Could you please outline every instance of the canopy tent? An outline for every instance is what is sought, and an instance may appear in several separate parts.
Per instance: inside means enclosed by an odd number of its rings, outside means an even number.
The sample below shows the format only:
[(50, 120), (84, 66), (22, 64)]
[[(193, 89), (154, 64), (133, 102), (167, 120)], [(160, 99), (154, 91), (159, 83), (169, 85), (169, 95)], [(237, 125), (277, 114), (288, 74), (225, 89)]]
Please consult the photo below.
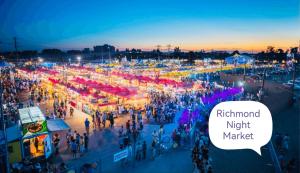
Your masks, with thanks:
[(48, 68), (53, 68), (56, 64), (57, 63), (48, 62), (44, 62), (40, 64), (42, 66)]
[(0, 59), (0, 68), (10, 67), (13, 66), (9, 63), (5, 61), (1, 61)]
[(233, 54), (235, 55), (225, 58), (225, 62), (228, 64), (248, 64), (253, 62), (254, 60), (255, 59), (249, 56), (237, 54)]
[(23, 139), (27, 138), (31, 138), (42, 134), (47, 134), (48, 132), (47, 126), (47, 122), (45, 117), (39, 107), (31, 107), (27, 108), (19, 109), (19, 113), (22, 127), (23, 133)]
[(47, 127), (50, 132), (62, 131), (69, 130), (70, 128), (69, 126), (64, 120), (60, 119), (50, 119), (52, 120), (47, 120)]
[(25, 124), (39, 121), (45, 121), (46, 119), (39, 107), (29, 107), (27, 108), (19, 109), (19, 113), (21, 122), (21, 124)]

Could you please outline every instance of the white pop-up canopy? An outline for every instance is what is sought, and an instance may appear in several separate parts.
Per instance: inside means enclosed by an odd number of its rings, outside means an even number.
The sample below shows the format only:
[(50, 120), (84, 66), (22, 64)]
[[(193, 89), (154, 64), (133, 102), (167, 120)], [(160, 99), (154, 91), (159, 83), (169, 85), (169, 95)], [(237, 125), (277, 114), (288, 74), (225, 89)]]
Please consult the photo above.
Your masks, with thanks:
[(25, 124), (35, 122), (41, 121), (45, 121), (46, 119), (39, 107), (29, 107), (27, 108), (19, 109), (19, 112), (21, 124)]
[(60, 119), (50, 119), (52, 120), (47, 120), (47, 127), (50, 132), (62, 131), (69, 130), (70, 128), (68, 124), (66, 124), (66, 122), (64, 120)]

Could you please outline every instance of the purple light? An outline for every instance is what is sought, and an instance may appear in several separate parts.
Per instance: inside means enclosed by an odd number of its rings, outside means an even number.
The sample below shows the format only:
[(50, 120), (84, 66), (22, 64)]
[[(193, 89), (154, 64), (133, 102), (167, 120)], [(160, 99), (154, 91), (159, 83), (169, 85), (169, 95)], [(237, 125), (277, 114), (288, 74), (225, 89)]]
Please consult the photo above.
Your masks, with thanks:
[[(204, 96), (201, 98), (203, 103), (205, 107), (209, 107), (213, 106), (219, 102), (220, 101), (225, 101), (230, 100), (231, 97), (241, 93), (243, 90), (243, 89), (239, 87), (234, 87), (236, 88), (232, 88), (221, 91), (216, 91), (211, 95)], [(203, 121), (204, 119), (204, 117), (200, 115), (200, 109), (196, 109), (189, 115), (190, 114), (188, 110), (186, 109), (184, 109), (180, 118), (179, 119), (179, 124), (181, 125), (188, 124), (192, 118), (192, 120), (196, 120)]]

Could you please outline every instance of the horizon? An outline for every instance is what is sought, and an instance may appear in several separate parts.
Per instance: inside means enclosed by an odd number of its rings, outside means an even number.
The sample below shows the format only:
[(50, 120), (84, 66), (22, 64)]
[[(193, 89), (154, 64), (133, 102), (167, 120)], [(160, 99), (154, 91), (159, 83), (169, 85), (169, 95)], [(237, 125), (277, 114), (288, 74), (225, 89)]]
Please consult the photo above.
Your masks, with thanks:
[(238, 50), (242, 52), (259, 52), (267, 49), (267, 45), (286, 50), (291, 47), (299, 47), (300, 31), (300, 4), (298, 0), (276, 1), (268, 0), (262, 2), (255, 0), (250, 2), (234, 0), (227, 1), (217, 0), (210, 2), (200, 2), (193, 0), (182, 3), (178, 0), (171, 2), (153, 0), (152, 3), (143, 3), (134, 0), (129, 2), (118, 1), (113, 3), (105, 1), (101, 2), (94, 0), (87, 2), (75, 2), (67, 0), (62, 2), (46, 0), (45, 1), (33, 0), (23, 1), (19, 0), (15, 1), (1, 0), (0, 5), (0, 28), (0, 52), (14, 50), (13, 36), (17, 38), (18, 50), (39, 50), (53, 48), (64, 50), (81, 50), (86, 47), (91, 49), (96, 45), (102, 45), (106, 43), (115, 47), (120, 50), (130, 49), (134, 48), (149, 51), (156, 49), (156, 45), (162, 45), (161, 50), (167, 50), (166, 45), (170, 44), (172, 50), (177, 47), (184, 51), (198, 51), (203, 49), (207, 51), (231, 51)]

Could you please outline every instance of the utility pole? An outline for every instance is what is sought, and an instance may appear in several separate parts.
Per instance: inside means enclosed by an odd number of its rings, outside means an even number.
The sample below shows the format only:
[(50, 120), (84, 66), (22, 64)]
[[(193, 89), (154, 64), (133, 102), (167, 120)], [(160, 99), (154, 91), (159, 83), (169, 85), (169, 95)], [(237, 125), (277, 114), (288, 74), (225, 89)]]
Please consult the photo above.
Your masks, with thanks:
[(17, 60), (18, 62), (18, 54), (17, 43), (17, 39), (18, 38), (14, 37), (13, 38), (14, 43), (15, 53)]
[(168, 44), (167, 47), (169, 57), (170, 59), (170, 52), (171, 44)]
[(160, 63), (160, 58), (159, 53), (161, 46), (162, 45), (158, 45), (156, 46), (157, 48), (158, 59)]

